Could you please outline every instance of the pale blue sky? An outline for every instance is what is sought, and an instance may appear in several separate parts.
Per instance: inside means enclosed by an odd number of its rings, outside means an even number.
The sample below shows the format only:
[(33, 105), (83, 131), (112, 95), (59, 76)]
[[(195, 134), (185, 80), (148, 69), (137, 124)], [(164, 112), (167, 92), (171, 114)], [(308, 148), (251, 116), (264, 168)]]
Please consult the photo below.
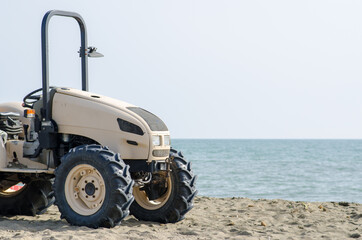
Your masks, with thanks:
[[(90, 91), (123, 100), (142, 107), (161, 117), (168, 126), (174, 138), (362, 138), (362, 13), (362, 1), (335, 1), (331, 0), (289, 1), (252, 0), (244, 1), (221, 0), (143, 1), (76, 1), (72, 0), (54, 1), (45, 0), (31, 1), (2, 0), (1, 4), (0, 25), (1, 52), (0, 65), (0, 102), (19, 101), (29, 92), (41, 86), (40, 24), (45, 11), (53, 9), (73, 11), (80, 13), (87, 24), (89, 45), (94, 45), (106, 57), (99, 59), (89, 59), (89, 75)], [(58, 86), (80, 87), (80, 61), (77, 53), (80, 43), (78, 24), (72, 19), (53, 17), (50, 24), (50, 84)]]

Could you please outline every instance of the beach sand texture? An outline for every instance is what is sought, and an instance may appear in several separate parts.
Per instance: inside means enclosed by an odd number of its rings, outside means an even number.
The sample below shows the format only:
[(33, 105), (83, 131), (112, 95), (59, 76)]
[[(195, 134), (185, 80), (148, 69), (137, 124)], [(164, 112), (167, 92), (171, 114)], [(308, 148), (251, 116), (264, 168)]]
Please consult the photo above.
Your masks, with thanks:
[(102, 228), (94, 229), (70, 226), (66, 221), (60, 219), (60, 214), (56, 206), (51, 206), (46, 213), (33, 217), (24, 216), (6, 217), (0, 217), (0, 239), (43, 239), (140, 239), (253, 239), (362, 239), (362, 204), (351, 203), (315, 202), (297, 202), (282, 200), (253, 200), (245, 198), (222, 198), (196, 197), (194, 207), (186, 216), (184, 220), (174, 224), (164, 224), (140, 221), (131, 216), (122, 221), (121, 225), (111, 229)]

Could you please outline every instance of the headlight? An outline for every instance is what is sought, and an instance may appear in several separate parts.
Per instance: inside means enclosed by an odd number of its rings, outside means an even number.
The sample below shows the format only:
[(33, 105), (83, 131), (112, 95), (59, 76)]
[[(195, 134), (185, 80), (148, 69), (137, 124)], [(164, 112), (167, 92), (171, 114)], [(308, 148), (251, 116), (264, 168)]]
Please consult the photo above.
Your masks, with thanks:
[(165, 135), (164, 138), (164, 145), (166, 146), (170, 146), (171, 144), (170, 136), (169, 135)]
[(152, 136), (152, 142), (154, 146), (160, 146), (160, 142), (161, 144), (160, 140), (160, 136)]

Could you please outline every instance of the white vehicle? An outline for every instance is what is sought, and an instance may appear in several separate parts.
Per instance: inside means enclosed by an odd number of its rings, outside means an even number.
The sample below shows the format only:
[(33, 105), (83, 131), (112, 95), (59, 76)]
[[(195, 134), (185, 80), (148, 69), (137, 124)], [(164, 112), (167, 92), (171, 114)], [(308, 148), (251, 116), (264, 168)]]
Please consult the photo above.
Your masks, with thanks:
[[(42, 23), (42, 88), (35, 90), (24, 97), (23, 102), (7, 103), (0, 104), (0, 215), (29, 215), (42, 214), (53, 202), (58, 206), (61, 216), (73, 225), (93, 227), (113, 227), (131, 212), (138, 219), (168, 223), (180, 221), (193, 205), (193, 199), (197, 192), (195, 186), (196, 177), (191, 170), (191, 164), (185, 160), (181, 153), (171, 149), (170, 134), (164, 122), (152, 113), (131, 104), (104, 96), (88, 92), (87, 67), (87, 58), (104, 56), (93, 47), (88, 47), (86, 27), (82, 17), (77, 13), (54, 10), (46, 13)], [(49, 87), (48, 72), (48, 22), (54, 15), (74, 18), (78, 22), (81, 32), (81, 43), (80, 54), (82, 66), (82, 90), (60, 87)], [(18, 183), (25, 185), (18, 190), (9, 190)]]

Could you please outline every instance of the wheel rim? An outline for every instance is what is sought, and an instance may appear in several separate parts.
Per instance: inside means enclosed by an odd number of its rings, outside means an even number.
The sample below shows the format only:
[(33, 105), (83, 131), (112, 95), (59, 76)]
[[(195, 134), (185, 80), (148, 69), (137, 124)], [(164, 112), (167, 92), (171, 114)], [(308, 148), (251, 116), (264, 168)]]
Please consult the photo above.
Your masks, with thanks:
[(164, 206), (169, 199), (171, 195), (172, 189), (172, 185), (171, 176), (170, 176), (166, 178), (167, 190), (160, 198), (153, 200), (149, 200), (149, 199), (145, 191), (141, 190), (140, 187), (134, 187), (133, 190), (133, 194), (136, 202), (143, 208), (149, 210), (156, 210)]
[[(16, 184), (5, 190), (0, 191), (0, 196), (7, 197), (11, 197), (19, 194), (27, 188), (27, 185), (22, 183), (23, 182), (20, 182)], [(17, 187), (18, 186), (20, 187)]]
[(67, 176), (65, 184), (65, 196), (68, 203), (71, 208), (77, 213), (81, 215), (88, 216), (93, 214), (97, 212), (102, 206), (104, 202), (106, 190), (104, 184), (104, 180), (102, 176), (97, 169), (90, 165), (86, 164), (82, 164), (76, 166), (71, 170)]

